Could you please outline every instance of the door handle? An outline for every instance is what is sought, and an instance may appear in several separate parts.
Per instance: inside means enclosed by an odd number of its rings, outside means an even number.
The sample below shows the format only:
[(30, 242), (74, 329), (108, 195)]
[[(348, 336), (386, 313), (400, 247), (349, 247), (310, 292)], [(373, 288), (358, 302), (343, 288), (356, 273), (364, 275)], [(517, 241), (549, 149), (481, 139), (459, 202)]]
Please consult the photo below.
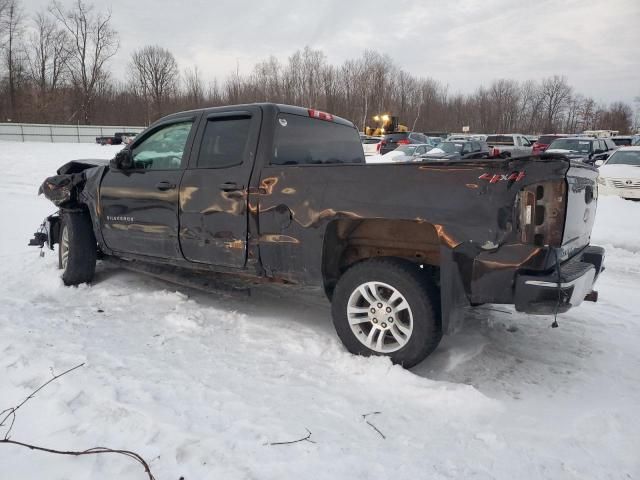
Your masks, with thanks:
[(176, 185), (167, 181), (162, 181), (158, 183), (155, 186), (157, 190), (164, 191), (175, 189)]
[(227, 192), (230, 192), (244, 190), (244, 186), (238, 184), (233, 182), (225, 182), (219, 186), (220, 190)]

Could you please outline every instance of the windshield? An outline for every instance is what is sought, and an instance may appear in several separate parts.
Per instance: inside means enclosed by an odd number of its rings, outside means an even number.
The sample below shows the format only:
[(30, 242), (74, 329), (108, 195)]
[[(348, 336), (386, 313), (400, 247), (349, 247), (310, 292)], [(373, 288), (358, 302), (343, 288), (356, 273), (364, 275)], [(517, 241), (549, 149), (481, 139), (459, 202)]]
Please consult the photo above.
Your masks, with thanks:
[(415, 151), (416, 147), (415, 145), (409, 145), (405, 146), (399, 147), (394, 150), (395, 152), (399, 152), (403, 154), (408, 156), (413, 155), (414, 151)]
[(629, 165), (640, 166), (640, 151), (632, 151), (618, 151), (611, 155), (609, 159), (606, 163), (606, 165), (611, 165), (615, 164), (624, 165)]
[(541, 144), (550, 145), (553, 141), (563, 137), (551, 136), (541, 136), (537, 141), (537, 143)]
[(513, 136), (503, 135), (489, 135), (486, 140), (487, 144), (498, 145), (514, 145), (514, 138)]
[(384, 135), (383, 140), (389, 142), (397, 142), (400, 140), (405, 139), (410, 135), (406, 132), (402, 132), (398, 133), (388, 134)]
[(550, 146), (549, 149), (559, 149), (566, 150), (579, 153), (590, 153), (591, 151), (592, 142), (588, 140), (574, 139), (569, 139), (564, 138), (555, 140)]
[(430, 153), (435, 155), (443, 153), (450, 154), (455, 153), (459, 153), (462, 151), (464, 144), (455, 142), (442, 142), (435, 148), (428, 153)]
[(613, 142), (618, 146), (631, 146), (632, 144), (632, 139), (630, 138), (612, 138)]

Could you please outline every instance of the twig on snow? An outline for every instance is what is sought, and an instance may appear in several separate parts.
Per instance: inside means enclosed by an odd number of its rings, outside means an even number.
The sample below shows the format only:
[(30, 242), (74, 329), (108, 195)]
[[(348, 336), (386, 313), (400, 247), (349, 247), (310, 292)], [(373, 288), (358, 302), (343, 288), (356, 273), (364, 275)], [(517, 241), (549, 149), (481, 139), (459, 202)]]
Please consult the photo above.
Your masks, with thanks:
[(62, 455), (79, 456), (111, 453), (120, 454), (126, 456), (135, 460), (143, 466), (147, 475), (149, 480), (155, 480), (155, 478), (151, 472), (148, 464), (140, 455), (134, 452), (126, 450), (114, 449), (103, 447), (96, 447), (82, 451), (66, 451), (47, 448), (34, 445), (22, 442), (6, 439), (2, 439), (0, 443), (16, 445), (39, 451)]
[(15, 421), (15, 412), (19, 409), (37, 394), (41, 390), (54, 381), (63, 376), (83, 366), (84, 366), (84, 362), (69, 369), (58, 375), (55, 375), (50, 379), (39, 387), (25, 398), (21, 403), (14, 407), (9, 408), (3, 411), (0, 415), (6, 413), (5, 417), (0, 420), (0, 427), (4, 427), (7, 420), (11, 417), (11, 423), (4, 436), (4, 440), (8, 440), (12, 428)]
[(365, 414), (362, 415), (362, 417), (367, 424), (372, 428), (384, 439), (386, 439), (386, 436), (373, 424), (369, 421), (367, 419), (368, 416), (381, 414), (381, 412), (377, 411), (376, 412), (372, 412)]
[(132, 451), (119, 449), (112, 449), (104, 447), (96, 447), (80, 451), (52, 449), (10, 439), (10, 435), (16, 419), (16, 411), (26, 404), (30, 400), (40, 391), (49, 384), (63, 376), (83, 366), (84, 362), (55, 376), (53, 368), (49, 369), (54, 376), (31, 393), (20, 403), (14, 407), (6, 408), (0, 412), (0, 427), (6, 427), (9, 420), (10, 422), (3, 438), (0, 439), (0, 444), (5, 444), (21, 446), (33, 450), (61, 455), (78, 456), (112, 453), (123, 455), (133, 459), (142, 465), (149, 480), (155, 480), (148, 464), (140, 455)]
[(290, 441), (276, 442), (272, 442), (267, 445), (273, 446), (278, 445), (285, 445), (297, 443), (306, 441), (312, 443), (316, 443), (315, 441), (311, 440), (312, 432), (307, 428), (305, 428), (308, 434), (304, 437), (296, 440)]

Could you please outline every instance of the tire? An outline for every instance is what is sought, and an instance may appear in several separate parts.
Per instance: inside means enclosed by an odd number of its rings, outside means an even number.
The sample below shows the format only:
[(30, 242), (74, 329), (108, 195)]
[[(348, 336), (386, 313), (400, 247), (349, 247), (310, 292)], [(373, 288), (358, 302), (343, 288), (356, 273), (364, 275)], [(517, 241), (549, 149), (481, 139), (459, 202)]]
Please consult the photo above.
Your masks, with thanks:
[(88, 213), (73, 213), (65, 212), (62, 216), (58, 252), (59, 267), (62, 271), (62, 281), (67, 286), (90, 282), (94, 278), (97, 255), (97, 246), (90, 217)]
[(388, 356), (392, 362), (409, 368), (419, 363), (435, 350), (442, 337), (439, 291), (427, 273), (411, 262), (393, 258), (375, 258), (358, 263), (345, 272), (336, 285), (332, 299), (332, 315), (336, 332), (347, 349), (354, 354), (368, 356), (373, 355)]

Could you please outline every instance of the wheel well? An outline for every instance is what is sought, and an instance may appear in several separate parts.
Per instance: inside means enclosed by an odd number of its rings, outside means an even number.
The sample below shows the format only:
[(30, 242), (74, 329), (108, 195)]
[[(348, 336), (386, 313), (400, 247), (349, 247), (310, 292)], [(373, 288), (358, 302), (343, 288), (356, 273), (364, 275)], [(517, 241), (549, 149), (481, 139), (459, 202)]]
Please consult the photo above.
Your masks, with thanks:
[(340, 219), (332, 222), (328, 225), (325, 235), (323, 247), (323, 278), (325, 291), (330, 298), (337, 281), (343, 272), (356, 263), (369, 258), (380, 257), (393, 257), (406, 259), (416, 264), (440, 267), (440, 244), (437, 231), (433, 225), (427, 222), (408, 220), (366, 219)]

